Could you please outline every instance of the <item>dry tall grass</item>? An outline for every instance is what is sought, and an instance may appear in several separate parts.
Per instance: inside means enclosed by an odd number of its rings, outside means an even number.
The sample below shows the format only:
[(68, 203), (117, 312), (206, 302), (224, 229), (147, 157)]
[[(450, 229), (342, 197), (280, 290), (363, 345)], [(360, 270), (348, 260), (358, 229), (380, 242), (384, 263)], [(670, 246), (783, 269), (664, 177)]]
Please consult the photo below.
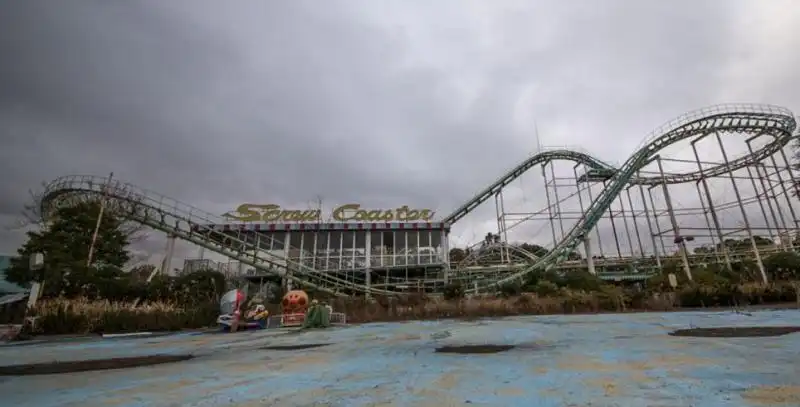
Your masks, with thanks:
[[(667, 311), (684, 307), (716, 307), (770, 304), (794, 302), (800, 305), (800, 291), (796, 282), (779, 282), (765, 285), (756, 283), (718, 286), (691, 285), (674, 292), (655, 293), (627, 292), (619, 288), (609, 286), (595, 292), (575, 291), (563, 288), (547, 295), (540, 295), (529, 293), (508, 297), (485, 296), (451, 300), (419, 294), (398, 298), (380, 297), (371, 302), (361, 298), (335, 298), (328, 301), (337, 312), (344, 312), (350, 322), (357, 323), (456, 318), (478, 318), (526, 315), (642, 311)], [(39, 302), (28, 314), (37, 316), (36, 333), (59, 334), (112, 333), (142, 331), (164, 331), (199, 328), (214, 325), (218, 312), (218, 304), (210, 303), (205, 306), (192, 308), (179, 306), (174, 303), (164, 302), (145, 303), (135, 307), (130, 303), (57, 298)], [(271, 313), (280, 313), (279, 306), (269, 306)]]
[[(477, 318), (531, 315), (612, 312), (624, 312), (629, 310), (629, 302), (621, 297), (617, 298), (582, 292), (566, 292), (563, 296), (543, 297), (528, 293), (509, 298), (499, 298), (492, 296), (465, 298), (460, 300), (446, 300), (439, 298), (430, 298), (415, 304), (404, 304), (383, 299), (373, 302), (369, 302), (362, 299), (337, 299), (331, 301), (334, 311), (345, 312), (349, 321), (356, 323), (457, 318), (473, 319)], [(639, 304), (636, 311), (666, 311), (674, 308), (674, 301), (669, 295), (648, 299)]]
[(800, 286), (795, 282), (777, 282), (768, 284), (752, 283), (723, 286), (706, 286), (696, 285), (684, 287), (676, 292), (626, 292), (619, 288), (609, 286), (595, 292), (575, 291), (563, 288), (552, 294), (541, 296), (531, 293), (525, 293), (507, 298), (492, 296), (471, 297), (459, 300), (447, 300), (437, 297), (420, 296), (411, 300), (393, 300), (378, 297), (374, 303), (360, 299), (334, 299), (330, 301), (336, 311), (347, 313), (348, 321), (356, 323), (456, 318), (466, 319), (528, 315), (617, 312), (669, 311), (682, 308), (739, 306), (795, 303), (800, 307)]
[(71, 299), (57, 298), (38, 302), (28, 315), (36, 317), (36, 331), (40, 333), (55, 334), (75, 334), (147, 331), (166, 331), (205, 327), (214, 323), (216, 316), (216, 306), (193, 308), (181, 308), (172, 303), (160, 302), (135, 305), (131, 303), (117, 303), (106, 301), (91, 301), (84, 299)]

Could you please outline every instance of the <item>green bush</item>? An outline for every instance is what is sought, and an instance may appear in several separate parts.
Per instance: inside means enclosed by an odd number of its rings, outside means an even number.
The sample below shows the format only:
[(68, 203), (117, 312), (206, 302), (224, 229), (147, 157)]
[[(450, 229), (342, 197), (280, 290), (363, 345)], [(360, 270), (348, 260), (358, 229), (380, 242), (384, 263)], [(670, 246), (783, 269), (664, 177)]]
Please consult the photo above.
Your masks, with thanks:
[(687, 285), (678, 290), (678, 299), (681, 307), (719, 307), (774, 304), (793, 302), (800, 302), (797, 285), (793, 282), (779, 282), (767, 284), (754, 283), (740, 284), (731, 284), (703, 285), (696, 283)]
[(764, 268), (772, 280), (796, 280), (800, 275), (800, 255), (796, 252), (779, 252), (766, 257), (763, 261)]
[(447, 300), (454, 300), (464, 298), (465, 294), (464, 288), (461, 284), (457, 283), (452, 283), (447, 285), (444, 289), (443, 293), (443, 297)]
[(546, 272), (538, 272), (532, 273), (526, 277), (525, 282), (523, 286), (525, 290), (530, 291), (534, 291), (534, 288), (539, 282), (544, 281), (550, 282), (555, 284), (558, 286), (563, 286), (563, 278), (559, 274), (552, 271), (548, 271)]
[(520, 295), (523, 291), (522, 284), (516, 281), (512, 281), (501, 285), (500, 287), (500, 297), (507, 298)]
[(600, 291), (604, 286), (608, 286), (600, 278), (587, 272), (575, 272), (573, 273), (567, 273), (562, 277), (559, 285), (569, 289), (590, 292)]
[(217, 301), (226, 290), (226, 282), (223, 274), (212, 270), (200, 270), (177, 277), (157, 275), (149, 282), (139, 280), (134, 276), (111, 267), (103, 267), (89, 272), (73, 273), (65, 277), (64, 284), (65, 289), (57, 297), (71, 299), (84, 299), (92, 301), (106, 300), (113, 303), (120, 302), (132, 302), (136, 300), (154, 302), (167, 302), (189, 307), (198, 304), (204, 304)]
[(535, 293), (539, 296), (544, 297), (555, 296), (560, 292), (559, 288), (556, 284), (545, 280), (540, 281), (534, 286), (533, 291)]

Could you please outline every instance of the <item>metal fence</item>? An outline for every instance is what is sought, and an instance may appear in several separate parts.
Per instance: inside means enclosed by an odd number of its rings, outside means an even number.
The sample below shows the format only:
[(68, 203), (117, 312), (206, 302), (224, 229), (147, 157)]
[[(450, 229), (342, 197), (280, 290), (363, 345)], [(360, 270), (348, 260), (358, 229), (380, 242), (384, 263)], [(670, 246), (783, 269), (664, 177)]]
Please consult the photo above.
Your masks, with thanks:
[[(297, 322), (299, 316), (303, 317), (299, 319), (301, 324), (305, 314), (290, 314), (292, 318), (285, 318), (290, 315), (281, 314), (279, 315), (272, 315), (267, 318), (267, 329), (284, 327), (284, 319), (292, 319)], [(330, 323), (333, 325), (343, 325), (347, 323), (347, 319), (345, 314), (341, 312), (330, 312)]]

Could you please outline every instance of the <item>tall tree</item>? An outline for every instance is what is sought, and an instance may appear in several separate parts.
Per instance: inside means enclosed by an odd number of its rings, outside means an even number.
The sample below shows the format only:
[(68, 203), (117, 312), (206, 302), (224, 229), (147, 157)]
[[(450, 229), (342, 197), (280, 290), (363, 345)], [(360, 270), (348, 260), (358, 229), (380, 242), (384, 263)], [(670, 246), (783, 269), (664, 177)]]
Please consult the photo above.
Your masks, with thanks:
[(466, 252), (464, 249), (458, 248), (452, 248), (449, 252), (450, 261), (452, 264), (456, 264), (464, 260), (467, 256)]
[[(18, 256), (12, 260), (6, 275), (8, 281), (19, 284), (26, 284), (32, 281), (44, 281), (44, 295), (58, 294), (68, 286), (67, 275), (80, 276), (91, 276), (97, 269), (122, 268), (130, 258), (127, 248), (129, 241), (129, 233), (123, 226), (124, 221), (112, 213), (106, 212), (101, 221), (94, 248), (91, 268), (87, 266), (89, 249), (100, 209), (99, 202), (90, 201), (78, 203), (58, 209), (40, 231), (28, 232), (28, 240), (18, 251)], [(33, 253), (42, 253), (44, 257), (44, 268), (33, 273), (29, 268), (29, 259)]]

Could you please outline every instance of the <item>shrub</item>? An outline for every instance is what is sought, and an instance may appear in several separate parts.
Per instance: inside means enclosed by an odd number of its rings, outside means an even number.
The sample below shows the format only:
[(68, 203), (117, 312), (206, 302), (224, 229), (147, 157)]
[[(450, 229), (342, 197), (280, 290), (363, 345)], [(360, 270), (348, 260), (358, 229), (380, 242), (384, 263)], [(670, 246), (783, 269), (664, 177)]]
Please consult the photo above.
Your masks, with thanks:
[(704, 285), (696, 283), (689, 284), (679, 289), (677, 293), (680, 306), (685, 307), (701, 307), (759, 305), (793, 302), (798, 302), (798, 291), (797, 284), (793, 282), (775, 282), (770, 284), (754, 283), (734, 284), (730, 283), (724, 284)]
[(800, 255), (796, 252), (779, 252), (766, 257), (763, 261), (764, 266), (771, 279), (784, 279), (782, 280), (796, 279), (800, 273)]
[(226, 282), (223, 274), (212, 270), (200, 270), (176, 277), (157, 275), (149, 282), (142, 281), (137, 275), (108, 267), (104, 267), (94, 270), (71, 274), (66, 277), (64, 283), (65, 289), (61, 291), (61, 297), (94, 301), (103, 300), (113, 303), (119, 303), (132, 302), (138, 299), (142, 301), (171, 303), (186, 307), (190, 307), (212, 301), (217, 301), (226, 290)]
[(560, 292), (559, 288), (556, 284), (546, 280), (542, 280), (537, 283), (534, 287), (533, 292), (542, 297), (554, 296)]
[(596, 292), (595, 297), (597, 301), (597, 306), (599, 310), (625, 311), (630, 301), (630, 297), (626, 296), (626, 295), (621, 288), (612, 286), (603, 286), (600, 290)]
[(499, 292), (501, 297), (507, 298), (520, 295), (523, 291), (522, 284), (517, 281), (513, 281), (504, 284), (499, 287)]
[(598, 277), (587, 272), (574, 272), (572, 273), (567, 273), (562, 277), (559, 285), (567, 288), (573, 290), (585, 291), (589, 292), (600, 291), (602, 287), (607, 285)]
[(465, 296), (465, 292), (464, 288), (461, 284), (457, 283), (449, 283), (444, 289), (443, 293), (443, 297), (448, 300), (454, 300), (463, 298)]
[(563, 286), (563, 278), (559, 274), (552, 271), (547, 271), (545, 272), (538, 272), (532, 273), (528, 276), (526, 278), (524, 286), (526, 290), (532, 291), (537, 284), (542, 281), (547, 281), (553, 283), (558, 286)]

